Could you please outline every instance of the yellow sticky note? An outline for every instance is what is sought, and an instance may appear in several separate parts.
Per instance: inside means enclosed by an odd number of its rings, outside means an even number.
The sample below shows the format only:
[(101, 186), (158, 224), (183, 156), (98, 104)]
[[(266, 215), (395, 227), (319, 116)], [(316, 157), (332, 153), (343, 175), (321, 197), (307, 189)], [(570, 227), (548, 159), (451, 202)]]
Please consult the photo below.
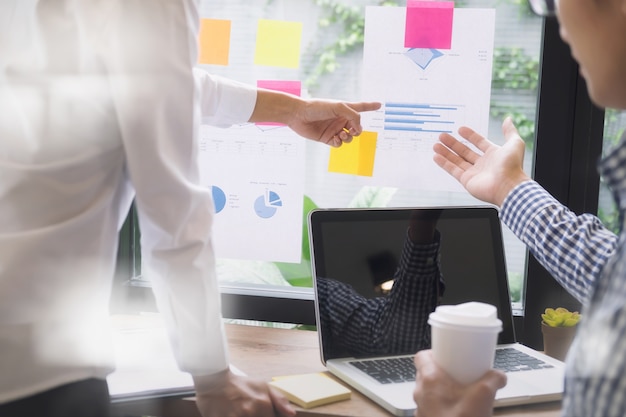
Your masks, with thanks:
[(330, 153), (329, 167), (328, 168), (329, 172), (341, 173), (365, 176), (372, 176), (373, 174), (377, 137), (377, 132), (371, 132), (363, 131), (360, 136), (354, 138), (352, 142), (343, 144), (338, 148), (331, 148)]
[(294, 22), (260, 19), (258, 24), (254, 64), (259, 65), (292, 68), (299, 68), (302, 31), (302, 22)]
[(292, 402), (303, 408), (311, 408), (325, 404), (348, 399), (351, 397), (351, 391), (339, 383), (332, 379), (321, 373), (313, 373), (274, 378), (274, 380), (269, 384), (281, 392)]
[(199, 63), (204, 64), (223, 65), (225, 66), (229, 64), (230, 40), (231, 34), (231, 20), (207, 19), (201, 19), (200, 23), (199, 40)]

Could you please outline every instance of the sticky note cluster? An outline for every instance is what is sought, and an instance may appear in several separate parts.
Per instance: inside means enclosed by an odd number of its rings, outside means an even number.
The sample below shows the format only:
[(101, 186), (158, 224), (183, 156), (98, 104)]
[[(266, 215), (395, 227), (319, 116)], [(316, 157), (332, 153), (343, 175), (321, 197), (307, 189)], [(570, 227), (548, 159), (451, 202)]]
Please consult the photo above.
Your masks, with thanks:
[[(300, 64), (301, 41), (303, 24), (300, 22), (260, 19), (258, 23), (254, 61), (255, 65), (294, 68), (298, 68)], [(198, 63), (203, 64), (228, 66), (231, 44), (232, 21), (228, 20), (203, 18), (200, 22), (199, 39), (199, 52)]]
[(277, 377), (269, 384), (285, 395), (290, 401), (299, 406), (306, 409), (311, 408), (330, 403), (350, 399), (351, 395), (351, 391), (339, 383), (322, 373), (306, 374)]

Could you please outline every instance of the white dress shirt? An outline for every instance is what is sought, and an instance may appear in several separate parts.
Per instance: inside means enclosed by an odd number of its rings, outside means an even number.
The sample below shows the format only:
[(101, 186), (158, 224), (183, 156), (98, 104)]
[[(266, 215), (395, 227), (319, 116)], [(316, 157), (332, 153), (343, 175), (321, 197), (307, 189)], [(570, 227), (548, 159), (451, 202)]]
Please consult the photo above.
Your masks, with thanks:
[[(8, 0), (0, 3), (0, 403), (20, 398), (60, 385), (91, 377), (104, 378), (112, 369), (112, 350), (109, 333), (108, 305), (116, 258), (118, 232), (135, 196), (141, 228), (144, 272), (152, 281), (159, 309), (163, 313), (181, 369), (196, 374), (210, 374), (227, 368), (228, 359), (221, 317), (211, 238), (213, 204), (209, 190), (198, 185), (197, 149), (200, 109), (206, 121), (223, 126), (248, 120), (256, 102), (255, 89), (197, 72), (195, 86), (191, 68), (195, 65), (198, 21), (196, 0)], [(197, 86), (203, 90), (200, 106)]]

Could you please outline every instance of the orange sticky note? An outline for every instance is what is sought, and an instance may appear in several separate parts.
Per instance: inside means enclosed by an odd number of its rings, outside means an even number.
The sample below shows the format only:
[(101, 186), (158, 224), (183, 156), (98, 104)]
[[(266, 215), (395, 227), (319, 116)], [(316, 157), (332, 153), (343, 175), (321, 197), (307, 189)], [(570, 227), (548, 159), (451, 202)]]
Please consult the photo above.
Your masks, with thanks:
[(352, 142), (344, 144), (337, 148), (331, 148), (330, 153), (329, 167), (328, 168), (329, 172), (341, 173), (365, 176), (372, 176), (373, 174), (377, 137), (377, 133), (373, 132), (363, 131), (360, 136), (354, 138)]
[(261, 19), (258, 23), (255, 55), (254, 60), (255, 65), (273, 66), (278, 67), (295, 68), (299, 67), (302, 30), (302, 23), (298, 22), (282, 21)]
[(227, 66), (229, 63), (230, 39), (231, 35), (231, 20), (205, 19), (201, 19), (200, 23), (199, 40), (199, 63), (203, 64), (222, 65)]

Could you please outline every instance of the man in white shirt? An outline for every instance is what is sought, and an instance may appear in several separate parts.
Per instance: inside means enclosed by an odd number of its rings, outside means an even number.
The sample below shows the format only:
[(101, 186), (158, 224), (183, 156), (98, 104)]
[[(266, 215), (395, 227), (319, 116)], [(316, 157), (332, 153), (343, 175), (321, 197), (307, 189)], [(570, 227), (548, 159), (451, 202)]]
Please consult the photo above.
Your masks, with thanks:
[(117, 247), (117, 234), (134, 197), (138, 208), (145, 273), (152, 279), (157, 303), (165, 319), (180, 368), (192, 374), (202, 416), (260, 416), (293, 415), (293, 409), (265, 383), (234, 375), (228, 369), (227, 347), (223, 331), (211, 238), (211, 194), (199, 186), (196, 157), (200, 114), (220, 126), (249, 120), (283, 122), (305, 137), (337, 146), (361, 132), (358, 112), (377, 109), (378, 103), (343, 103), (303, 99), (276, 92), (259, 90), (199, 73), (195, 84), (192, 69), (196, 61), (198, 16), (196, 0), (6, 0), (0, 6), (0, 416), (107, 416), (108, 396), (105, 377), (113, 368), (108, 322), (108, 305)]

